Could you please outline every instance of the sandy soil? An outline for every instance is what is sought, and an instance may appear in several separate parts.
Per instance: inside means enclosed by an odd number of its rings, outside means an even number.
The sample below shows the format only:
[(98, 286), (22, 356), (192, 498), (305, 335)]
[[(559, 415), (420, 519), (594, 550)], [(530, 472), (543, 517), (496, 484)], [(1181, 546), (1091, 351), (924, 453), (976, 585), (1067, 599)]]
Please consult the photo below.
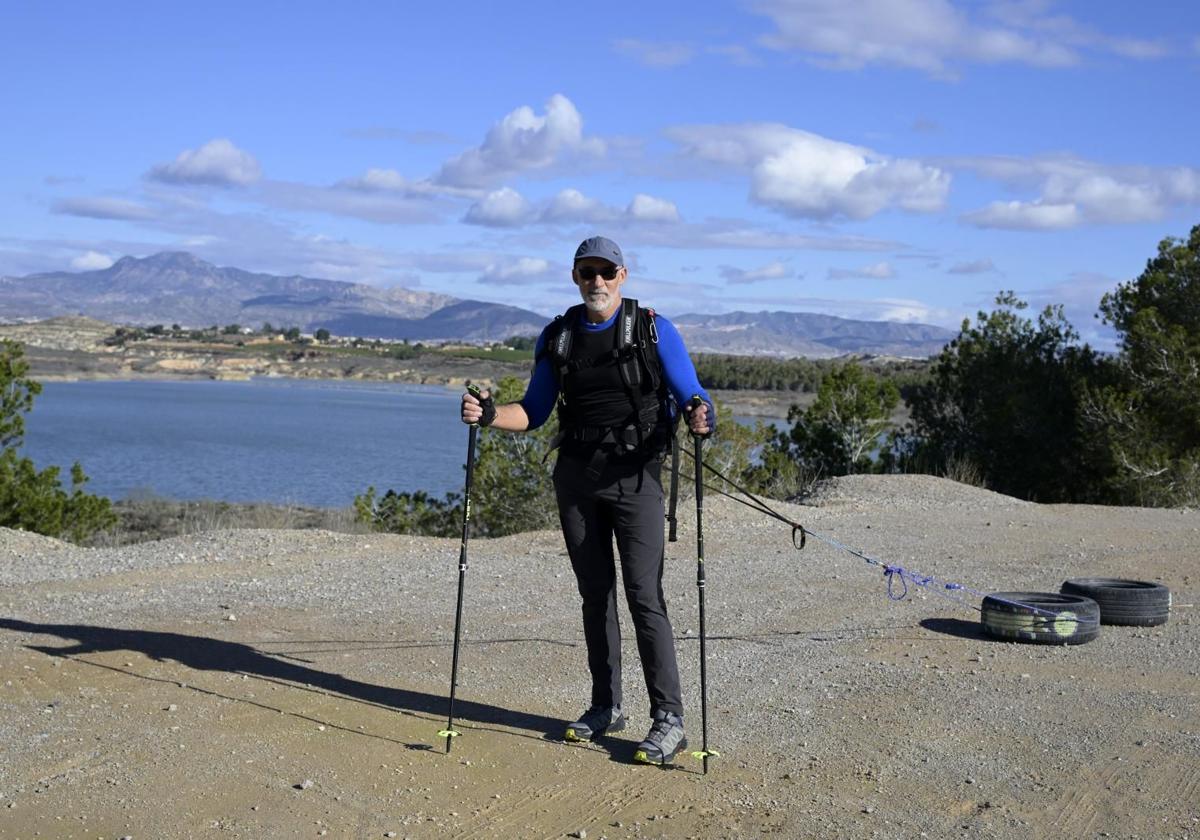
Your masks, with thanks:
[[(705, 776), (692, 757), (662, 769), (631, 764), (632, 749), (647, 726), (645, 692), (632, 643), (626, 645), (626, 702), (633, 728), (592, 746), (559, 741), (563, 722), (582, 709), (588, 686), (573, 580), (556, 532), (470, 542), (456, 740), (449, 755), (437, 734), (446, 724), (458, 541), (306, 531), (223, 531), (116, 549), (83, 549), (0, 528), (0, 838), (566, 837), (1192, 837), (1200, 835), (1200, 650), (1194, 607), (1200, 587), (1200, 513), (1180, 511), (1032, 505), (926, 476), (844, 478), (807, 506), (778, 506), (787, 517), (886, 561), (977, 588), (1055, 591), (1065, 577), (1104, 575), (1162, 581), (1175, 593), (1170, 623), (1156, 628), (1105, 627), (1098, 640), (1071, 648), (1001, 642), (980, 635), (977, 614), (928, 587), (891, 602), (878, 569), (816, 540), (797, 553), (787, 527), (724, 499), (706, 501), (709, 745), (720, 752)], [(688, 508), (664, 575), (678, 642), (693, 749), (701, 746), (693, 512)]]

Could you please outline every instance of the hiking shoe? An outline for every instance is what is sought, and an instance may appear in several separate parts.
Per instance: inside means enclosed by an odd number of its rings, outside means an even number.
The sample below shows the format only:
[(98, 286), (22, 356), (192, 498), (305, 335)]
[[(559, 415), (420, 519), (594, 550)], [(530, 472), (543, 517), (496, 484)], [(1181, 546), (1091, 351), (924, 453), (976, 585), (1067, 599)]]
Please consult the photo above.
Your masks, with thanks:
[(672, 761), (679, 751), (686, 748), (687, 742), (684, 731), (682, 716), (661, 710), (653, 713), (652, 726), (645, 740), (639, 743), (633, 755), (636, 762), (662, 765)]
[(625, 719), (619, 706), (601, 706), (593, 705), (575, 722), (567, 726), (564, 735), (565, 740), (585, 742), (594, 740), (607, 733), (622, 731), (625, 727)]

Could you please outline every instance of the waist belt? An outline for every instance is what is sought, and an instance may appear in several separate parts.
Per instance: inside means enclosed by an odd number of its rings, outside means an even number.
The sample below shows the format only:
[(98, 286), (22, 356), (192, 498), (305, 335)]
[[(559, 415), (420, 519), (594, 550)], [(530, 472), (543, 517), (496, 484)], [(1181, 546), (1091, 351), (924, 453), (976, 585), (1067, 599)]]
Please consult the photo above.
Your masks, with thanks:
[(622, 426), (579, 426), (559, 432), (551, 442), (550, 452), (567, 441), (587, 444), (591, 444), (594, 448), (585, 470), (585, 475), (593, 481), (598, 480), (608, 457), (613, 454), (629, 454), (642, 450), (647, 441), (651, 440), (661, 423), (649, 423), (644, 425), (629, 424)]

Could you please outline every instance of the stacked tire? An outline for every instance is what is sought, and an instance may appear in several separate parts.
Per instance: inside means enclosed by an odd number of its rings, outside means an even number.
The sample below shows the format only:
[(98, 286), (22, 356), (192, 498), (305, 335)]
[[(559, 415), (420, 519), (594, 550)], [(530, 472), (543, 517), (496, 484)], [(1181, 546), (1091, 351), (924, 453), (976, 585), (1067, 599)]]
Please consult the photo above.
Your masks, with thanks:
[(1161, 584), (1151, 582), (1111, 578), (1079, 578), (1065, 581), (1061, 588), (1061, 594), (1090, 598), (1099, 605), (1101, 623), (1111, 625), (1154, 626), (1166, 623), (1169, 618), (1171, 599), (1169, 588)]
[(996, 638), (1045, 644), (1070, 645), (1086, 643), (1097, 637), (1100, 631), (1101, 616), (1099, 604), (1089, 597), (1072, 594), (1037, 592), (1000, 592), (985, 596), (982, 603), (981, 621), (984, 632)]

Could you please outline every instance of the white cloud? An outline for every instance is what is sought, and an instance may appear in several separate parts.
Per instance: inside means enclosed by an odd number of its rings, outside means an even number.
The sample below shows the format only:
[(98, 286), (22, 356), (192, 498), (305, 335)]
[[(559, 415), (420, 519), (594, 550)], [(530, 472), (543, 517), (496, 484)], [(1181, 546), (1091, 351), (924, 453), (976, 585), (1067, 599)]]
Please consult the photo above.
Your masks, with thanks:
[(403, 191), (409, 189), (411, 185), (406, 178), (394, 169), (370, 168), (361, 176), (340, 181), (337, 186), (352, 189), (366, 191)]
[(508, 187), (504, 187), (487, 194), (484, 198), (470, 207), (462, 220), (467, 223), (492, 227), (512, 227), (522, 225), (533, 217), (533, 211), (528, 201), (518, 192)]
[(743, 124), (676, 127), (667, 134), (683, 146), (683, 154), (694, 159), (750, 171), (752, 199), (792, 216), (821, 219), (843, 216), (862, 220), (891, 207), (917, 212), (932, 212), (943, 208), (951, 179), (947, 172), (914, 160), (889, 158), (866, 149), (779, 124)]
[(955, 66), (962, 63), (1002, 64), (1011, 63), (1050, 68), (1077, 65), (1087, 51), (1108, 52), (1135, 59), (1153, 59), (1168, 54), (1170, 49), (1160, 42), (1105, 35), (1063, 14), (1052, 13), (1047, 2), (997, 2), (957, 4), (941, 0), (753, 0), (751, 8), (771, 20), (776, 30), (760, 40), (770, 49), (806, 53), (814, 63), (837, 69), (856, 69), (871, 65), (897, 66), (922, 71), (937, 76), (953, 76)]
[(155, 215), (151, 209), (135, 202), (123, 199), (103, 197), (61, 199), (52, 205), (52, 212), (59, 214), (110, 220), (141, 221), (153, 219)]
[(839, 269), (831, 268), (828, 273), (829, 279), (837, 280), (844, 279), (890, 279), (896, 274), (890, 263), (884, 261), (865, 266), (857, 269)]
[(100, 270), (106, 269), (112, 266), (114, 261), (111, 257), (93, 250), (89, 250), (83, 254), (72, 259), (70, 264), (72, 268), (83, 271)]
[(513, 174), (533, 170), (545, 169), (565, 158), (582, 155), (602, 155), (605, 147), (601, 140), (584, 137), (582, 118), (571, 101), (561, 94), (555, 94), (547, 101), (545, 116), (537, 116), (529, 106), (522, 106), (511, 112), (489, 130), (481, 146), (469, 150), (446, 162), (433, 180), (440, 184), (461, 187), (484, 187)]
[(996, 202), (966, 215), (965, 219), (976, 226), (1016, 229), (1061, 229), (1086, 224), (1121, 224), (1160, 220), (1177, 207), (1200, 205), (1200, 169), (1185, 167), (1160, 167), (1108, 165), (1069, 156), (1044, 156), (1036, 158), (971, 158), (949, 161), (948, 165), (971, 169), (985, 177), (995, 179), (1015, 189), (1032, 189), (1041, 193), (1035, 199)]
[(683, 223), (672, 225), (638, 227), (636, 236), (642, 243), (659, 247), (689, 249), (731, 249), (786, 251), (816, 250), (827, 251), (870, 252), (890, 251), (900, 248), (903, 244), (892, 241), (855, 236), (818, 236), (773, 230), (749, 225), (736, 220), (717, 220), (700, 223)]
[(657, 67), (675, 67), (689, 62), (694, 57), (694, 49), (687, 44), (664, 42), (652, 42), (635, 39), (625, 38), (613, 42), (616, 50), (625, 54), (645, 65)]
[(314, 212), (363, 219), (383, 224), (417, 224), (438, 221), (441, 217), (441, 207), (433, 196), (407, 190), (369, 189), (343, 182), (331, 187), (280, 181), (264, 181), (255, 197), (267, 206), (308, 213)]
[(147, 175), (152, 179), (168, 183), (191, 184), (205, 184), (221, 186), (245, 186), (261, 178), (261, 168), (257, 160), (247, 152), (238, 148), (229, 139), (217, 138), (194, 150), (183, 150), (172, 163), (154, 165)]
[(926, 324), (945, 325), (947, 321), (947, 310), (934, 307), (920, 301), (901, 299), (878, 299), (867, 304), (867, 308), (875, 308), (874, 318), (878, 320)]
[(719, 270), (720, 276), (732, 284), (750, 284), (769, 280), (789, 278), (793, 273), (780, 261), (774, 261), (760, 268), (748, 270), (731, 266), (720, 266)]
[(947, 269), (947, 273), (962, 275), (968, 275), (988, 273), (995, 271), (995, 266), (990, 258), (982, 259), (968, 262), (958, 263)]
[(540, 214), (543, 221), (552, 222), (573, 222), (598, 223), (613, 220), (619, 213), (596, 199), (587, 197), (577, 189), (569, 188), (561, 191), (552, 198)]
[[(494, 262), (486, 267), (478, 280), (483, 283), (505, 285), (519, 285), (540, 282), (554, 275), (550, 261), (539, 258), (522, 257), (514, 261)], [(561, 276), (566, 276), (569, 272), (563, 270)]]
[(994, 202), (982, 209), (966, 214), (963, 219), (978, 227), (1017, 230), (1059, 230), (1077, 226), (1081, 220), (1078, 210), (1073, 204), (1046, 204), (1039, 202), (1007, 201), (1009, 202)]
[(722, 56), (735, 65), (745, 67), (756, 67), (762, 65), (762, 61), (745, 45), (737, 44), (709, 46), (706, 51), (712, 54)]
[(630, 218), (644, 222), (678, 222), (680, 217), (676, 205), (670, 201), (644, 194), (636, 194), (626, 209), (626, 213)]
[(1112, 52), (1128, 58), (1150, 60), (1168, 57), (1174, 52), (1171, 47), (1159, 41), (1151, 41), (1123, 38), (1111, 38), (1106, 41)]

